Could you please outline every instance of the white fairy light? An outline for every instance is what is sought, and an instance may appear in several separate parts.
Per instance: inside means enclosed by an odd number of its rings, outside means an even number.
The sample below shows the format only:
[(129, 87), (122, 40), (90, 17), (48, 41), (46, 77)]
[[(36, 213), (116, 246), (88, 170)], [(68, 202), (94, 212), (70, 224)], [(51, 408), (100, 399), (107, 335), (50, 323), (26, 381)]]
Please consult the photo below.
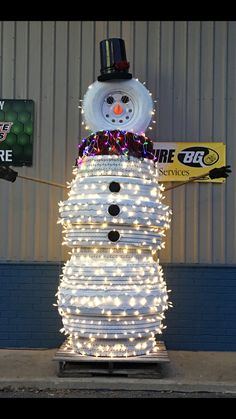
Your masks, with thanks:
[[(63, 269), (57, 295), (57, 306), (63, 322), (63, 332), (69, 336), (72, 351), (83, 355), (104, 356), (112, 358), (118, 356), (125, 357), (151, 353), (155, 345), (155, 335), (163, 330), (164, 311), (171, 305), (168, 300), (167, 290), (159, 260), (154, 261), (153, 257), (164, 245), (165, 230), (169, 228), (171, 212), (168, 207), (162, 203), (164, 186), (158, 184), (158, 170), (149, 159), (140, 160), (130, 155), (129, 160), (124, 156), (112, 155), (87, 156), (81, 160), (81, 164), (73, 169), (74, 178), (69, 185), (68, 200), (59, 203), (60, 223), (63, 227), (63, 243), (72, 249), (70, 256)], [(85, 119), (82, 123), (89, 130), (88, 124), (92, 126), (86, 119), (86, 109), (84, 100), (80, 100), (84, 105), (79, 107)], [(109, 188), (112, 181), (120, 184), (120, 191), (114, 193)], [(149, 121), (155, 114), (155, 105), (148, 108)], [(97, 83), (92, 83), (88, 89), (93, 92), (96, 90)], [(135, 128), (130, 128), (129, 132), (136, 132)], [(112, 213), (112, 208), (119, 213)], [(152, 96), (148, 89), (146, 94)], [(143, 130), (141, 134), (146, 138)], [(157, 122), (152, 120), (150, 124)]]
[[(167, 291), (159, 261), (154, 262), (152, 255), (164, 245), (163, 238), (165, 230), (169, 227), (171, 210), (161, 202), (161, 192), (164, 186), (158, 184), (155, 172), (147, 159), (142, 160), (142, 170), (140, 171), (140, 161), (132, 157), (123, 165), (122, 157), (113, 156), (86, 157), (86, 163), (74, 171), (75, 177), (67, 200), (59, 203), (60, 218), (63, 226), (64, 243), (72, 248), (71, 259), (66, 262), (58, 292), (58, 308), (63, 320), (64, 332), (71, 337), (74, 352), (98, 356), (133, 356), (152, 351), (154, 334), (162, 331), (162, 313), (171, 305), (168, 301)], [(120, 232), (119, 243), (108, 241), (108, 235), (111, 230)], [(120, 193), (114, 194), (108, 188), (112, 181), (120, 184)], [(118, 205), (120, 212), (115, 217), (109, 214), (109, 205)], [(151, 321), (149, 313), (156, 313)], [(100, 175), (93, 175), (97, 171)]]

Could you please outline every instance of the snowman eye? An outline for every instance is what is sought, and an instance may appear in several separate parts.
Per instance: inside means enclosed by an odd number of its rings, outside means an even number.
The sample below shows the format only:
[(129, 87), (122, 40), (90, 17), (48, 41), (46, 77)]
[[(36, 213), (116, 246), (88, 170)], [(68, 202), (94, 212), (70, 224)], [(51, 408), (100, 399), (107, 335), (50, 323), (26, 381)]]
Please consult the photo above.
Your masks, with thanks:
[(114, 102), (114, 98), (111, 96), (109, 96), (106, 100), (108, 104), (112, 104)]
[(121, 97), (121, 101), (124, 103), (128, 103), (129, 101), (129, 97), (125, 95)]

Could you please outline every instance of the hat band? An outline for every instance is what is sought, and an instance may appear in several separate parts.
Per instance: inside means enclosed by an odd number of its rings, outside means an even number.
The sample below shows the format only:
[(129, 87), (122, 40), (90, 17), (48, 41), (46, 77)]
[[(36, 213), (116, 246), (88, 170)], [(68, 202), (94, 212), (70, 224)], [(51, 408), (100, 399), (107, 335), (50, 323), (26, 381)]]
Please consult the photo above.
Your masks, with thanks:
[(109, 73), (119, 71), (124, 71), (128, 70), (130, 65), (129, 62), (125, 61), (118, 61), (120, 62), (113, 63), (112, 66), (104, 67), (106, 68), (101, 69), (101, 73)]
[(129, 62), (125, 61), (121, 61), (114, 64), (114, 65), (116, 69), (117, 70), (119, 71), (128, 70), (130, 66)]

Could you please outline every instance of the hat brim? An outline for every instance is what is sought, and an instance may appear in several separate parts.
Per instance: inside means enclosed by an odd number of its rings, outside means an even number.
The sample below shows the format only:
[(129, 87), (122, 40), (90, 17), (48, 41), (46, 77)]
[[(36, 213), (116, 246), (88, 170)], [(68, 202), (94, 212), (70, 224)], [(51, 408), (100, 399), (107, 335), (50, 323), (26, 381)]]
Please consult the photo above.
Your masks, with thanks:
[(125, 79), (132, 79), (132, 74), (123, 72), (115, 72), (111, 73), (106, 73), (99, 76), (98, 76), (97, 80), (103, 82), (103, 81), (114, 80), (120, 79), (124, 80)]

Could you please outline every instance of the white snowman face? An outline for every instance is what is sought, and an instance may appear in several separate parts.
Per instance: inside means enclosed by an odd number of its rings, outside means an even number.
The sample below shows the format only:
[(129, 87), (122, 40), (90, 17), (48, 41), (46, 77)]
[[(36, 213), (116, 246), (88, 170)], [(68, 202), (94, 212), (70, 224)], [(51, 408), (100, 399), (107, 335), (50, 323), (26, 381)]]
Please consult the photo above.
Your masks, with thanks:
[(129, 131), (138, 134), (144, 133), (151, 120), (153, 109), (153, 103), (150, 92), (136, 79), (131, 79), (129, 80), (120, 80), (101, 82), (97, 81), (90, 85), (84, 97), (83, 106), (84, 115), (86, 124), (91, 131), (95, 132), (101, 130), (112, 130), (119, 129), (125, 131)]
[(119, 126), (122, 130), (122, 126), (128, 122), (131, 122), (133, 118), (135, 106), (131, 96), (128, 96), (126, 92), (116, 91), (106, 97), (102, 106), (102, 112), (104, 119), (112, 124), (116, 127)]

